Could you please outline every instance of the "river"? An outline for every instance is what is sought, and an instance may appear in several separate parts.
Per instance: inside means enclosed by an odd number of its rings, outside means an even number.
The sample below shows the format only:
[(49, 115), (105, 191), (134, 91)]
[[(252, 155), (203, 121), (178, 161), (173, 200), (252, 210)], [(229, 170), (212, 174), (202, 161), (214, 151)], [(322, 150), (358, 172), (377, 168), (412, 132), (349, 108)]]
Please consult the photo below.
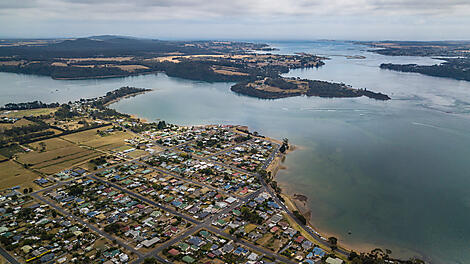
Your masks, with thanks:
[[(283, 42), (271, 43), (282, 53), (309, 52), (330, 57), (320, 69), (291, 70), (286, 76), (291, 76), (340, 82), (387, 94), (393, 99), (385, 102), (366, 98), (349, 98), (333, 99), (310, 97), (299, 97), (274, 100), (262, 100), (238, 95), (230, 91), (231, 83), (209, 83), (170, 78), (164, 74), (93, 80), (53, 80), (48, 77), (0, 73), (0, 104), (34, 100), (66, 102), (84, 97), (95, 97), (125, 85), (155, 89), (149, 93), (117, 102), (111, 106), (119, 111), (138, 115), (148, 120), (163, 120), (182, 125), (219, 123), (248, 125), (252, 129), (275, 138), (287, 137), (291, 143), (302, 147), (288, 155), (284, 164), (288, 169), (280, 171), (277, 178), (288, 192), (306, 194), (312, 214), (312, 221), (319, 230), (339, 237), (340, 243), (358, 247), (375, 246), (392, 249), (395, 256), (424, 256), (433, 263), (470, 263), (470, 257), (470, 150), (470, 82), (425, 76), (413, 73), (402, 73), (382, 70), (377, 66), (385, 62), (431, 64), (439, 62), (430, 58), (408, 57), (390, 57), (368, 52), (367, 47), (346, 42), (317, 41), (313, 42)], [(366, 59), (349, 59), (343, 55), (363, 55)]]

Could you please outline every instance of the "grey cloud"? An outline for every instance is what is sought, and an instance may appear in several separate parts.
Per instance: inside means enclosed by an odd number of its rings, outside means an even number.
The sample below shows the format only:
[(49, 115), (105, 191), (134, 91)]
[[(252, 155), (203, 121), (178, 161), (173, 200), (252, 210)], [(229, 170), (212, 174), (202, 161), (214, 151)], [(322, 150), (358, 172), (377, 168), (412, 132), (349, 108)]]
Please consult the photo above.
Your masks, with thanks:
[[(82, 32), (113, 33), (125, 28), (129, 30), (118, 33), (131, 35), (138, 29), (141, 35), (150, 35), (162, 32), (170, 36), (179, 32), (194, 35), (198, 28), (203, 33), (212, 32), (220, 35), (229, 34), (248, 35), (277, 34), (306, 36), (305, 34), (319, 34), (324, 30), (324, 38), (336, 33), (345, 35), (359, 32), (372, 33), (375, 29), (377, 34), (386, 34), (383, 32), (393, 32), (398, 35), (405, 30), (429, 32), (431, 23), (445, 33), (451, 33), (453, 28), (460, 28), (470, 25), (470, 0), (0, 0), (0, 34), (26, 34), (27, 30), (34, 28), (38, 32), (46, 32), (54, 30), (71, 34), (76, 33), (88, 35)], [(461, 38), (457, 32), (470, 34), (457, 29), (455, 35)], [(187, 29), (194, 27), (192, 31)]]

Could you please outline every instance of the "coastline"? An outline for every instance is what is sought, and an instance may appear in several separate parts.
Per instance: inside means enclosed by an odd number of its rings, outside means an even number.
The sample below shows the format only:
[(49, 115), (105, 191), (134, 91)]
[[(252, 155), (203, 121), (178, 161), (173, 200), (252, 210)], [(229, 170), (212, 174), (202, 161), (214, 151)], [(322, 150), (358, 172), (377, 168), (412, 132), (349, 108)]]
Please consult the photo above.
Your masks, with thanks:
[[(342, 237), (332, 232), (322, 230), (315, 225), (311, 216), (312, 212), (307, 203), (309, 197), (299, 192), (294, 192), (290, 191), (286, 182), (278, 182), (283, 191), (279, 194), (285, 199), (285, 206), (292, 212), (296, 210), (300, 212), (307, 220), (307, 226), (316, 232), (318, 232), (318, 235), (327, 239), (329, 237), (336, 237), (338, 240), (338, 248), (339, 248), (348, 252), (354, 251), (357, 253), (367, 253), (376, 248), (381, 247), (378, 245), (363, 243), (345, 243), (342, 239)], [(287, 166), (283, 165), (285, 159), (288, 154), (296, 150), (301, 150), (305, 148), (301, 146), (290, 145), (289, 149), (281, 155), (275, 157), (271, 163), (266, 169), (266, 171), (270, 171), (273, 180), (277, 180), (276, 177), (277, 173), (281, 170), (288, 170)], [(146, 91), (139, 93), (130, 95), (111, 101), (107, 106), (117, 102), (122, 99), (132, 97), (146, 92)], [(141, 117), (136, 114), (128, 114), (133, 118), (141, 120), (143, 122), (148, 122), (146, 119)], [(266, 135), (266, 139), (282, 145), (282, 140), (272, 138)], [(319, 246), (329, 250), (329, 248), (322, 245)], [(404, 248), (402, 249), (406, 251), (412, 252)], [(315, 238), (311, 241), (315, 243)], [(207, 125), (199, 125), (203, 127)], [(422, 257), (421, 253), (418, 257)], [(193, 126), (199, 126), (198, 124)], [(398, 253), (395, 250), (394, 253)], [(416, 254), (412, 255), (416, 257)]]
[[(123, 99), (134, 97), (148, 92), (154, 91), (154, 89), (147, 89), (149, 90), (130, 94), (129, 94), (112, 100), (104, 104), (103, 106), (107, 107), (114, 103), (116, 103)], [(134, 115), (130, 115), (133, 117), (135, 116), (141, 120), (147, 120), (138, 117)]]
[[(308, 227), (318, 233), (317, 235), (327, 239), (330, 237), (334, 237), (338, 239), (338, 248), (349, 252), (353, 251), (357, 253), (368, 253), (377, 248), (385, 249), (387, 248), (392, 249), (392, 257), (399, 259), (403, 258), (407, 259), (412, 257), (416, 257), (426, 261), (426, 263), (432, 263), (431, 260), (421, 253), (404, 247), (394, 246), (386, 246), (381, 244), (377, 244), (357, 242), (344, 242), (344, 237), (333, 232), (322, 229), (320, 227), (316, 226), (312, 216), (312, 211), (308, 203), (309, 197), (303, 193), (293, 190), (289, 183), (284, 181), (279, 181), (276, 179), (277, 173), (281, 170), (288, 170), (287, 166), (282, 165), (286, 155), (292, 151), (302, 149), (302, 146), (296, 146), (280, 157), (278, 166), (273, 171), (272, 175), (273, 179), (277, 181), (282, 190), (281, 195), (285, 200), (285, 204), (288, 209), (292, 211), (297, 211), (306, 218)], [(274, 160), (272, 164), (276, 164)]]

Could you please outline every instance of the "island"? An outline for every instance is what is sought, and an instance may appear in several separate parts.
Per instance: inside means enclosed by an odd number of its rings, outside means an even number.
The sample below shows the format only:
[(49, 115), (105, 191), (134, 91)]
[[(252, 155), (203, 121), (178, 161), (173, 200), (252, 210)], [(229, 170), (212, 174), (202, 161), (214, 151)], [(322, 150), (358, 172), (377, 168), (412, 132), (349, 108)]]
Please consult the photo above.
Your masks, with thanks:
[(305, 95), (308, 96), (315, 96), (329, 98), (356, 97), (364, 96), (378, 100), (390, 100), (391, 98), (385, 94), (372, 92), (365, 89), (356, 89), (342, 83), (334, 83), (323, 81), (294, 78), (278, 77), (274, 78), (266, 77), (263, 79), (239, 83), (232, 86), (231, 90), (238, 93), (254, 97), (266, 99), (273, 99), (297, 96)]
[[(128, 38), (116, 36), (96, 36), (94, 37), (62, 40), (9, 42), (0, 47), (0, 71), (28, 74), (33, 74), (50, 76), (55, 79), (87, 79), (121, 77), (135, 75), (162, 72), (171, 77), (210, 82), (233, 82), (237, 83), (231, 90), (239, 93), (256, 97), (270, 99), (301, 95), (328, 97), (355, 97), (364, 96), (381, 100), (389, 100), (388, 96), (363, 89), (353, 89), (345, 85), (335, 84), (318, 81), (307, 81), (309, 88), (305, 90), (305, 85), (299, 84), (297, 88), (290, 90), (281, 88), (282, 92), (272, 90), (275, 86), (267, 90), (258, 89), (254, 90), (247, 89), (250, 83), (259, 83), (268, 78), (278, 83), (286, 79), (280, 76), (293, 69), (322, 67), (328, 58), (306, 53), (298, 53), (291, 55), (264, 53), (258, 53), (274, 50), (266, 44), (225, 41), (168, 41)], [(301, 82), (289, 80), (285, 82)]]

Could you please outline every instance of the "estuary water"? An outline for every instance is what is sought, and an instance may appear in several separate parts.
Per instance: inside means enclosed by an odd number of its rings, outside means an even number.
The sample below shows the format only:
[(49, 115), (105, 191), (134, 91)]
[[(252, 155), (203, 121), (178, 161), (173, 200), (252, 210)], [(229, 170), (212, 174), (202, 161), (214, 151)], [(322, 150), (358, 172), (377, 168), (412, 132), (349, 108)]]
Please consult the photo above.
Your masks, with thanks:
[[(161, 74), (109, 79), (68, 81), (36, 76), (0, 73), (0, 103), (39, 100), (46, 102), (64, 102), (85, 97), (95, 97), (125, 85), (155, 89), (149, 93), (117, 102), (111, 106), (119, 111), (137, 115), (148, 120), (165, 120), (169, 122), (184, 125), (224, 123), (248, 125), (251, 129), (276, 138), (288, 137), (291, 143), (301, 147), (288, 155), (284, 165), (288, 168), (279, 172), (278, 179), (287, 192), (306, 194), (314, 226), (323, 232), (337, 236), (341, 243), (355, 247), (371, 249), (377, 247), (392, 249), (394, 256), (421, 256), (434, 263), (470, 263), (470, 82), (381, 70), (378, 66), (384, 62), (430, 64), (440, 63), (432, 58), (382, 56), (367, 51), (367, 47), (346, 42), (328, 41), (288, 42), (271, 43), (282, 53), (309, 52), (329, 57), (324, 66), (317, 69), (291, 70), (287, 76), (333, 81), (388, 94), (393, 100), (384, 102), (366, 98), (333, 99), (310, 97), (298, 97), (275, 100), (264, 100), (238, 95), (230, 91), (231, 83), (208, 83), (171, 78)], [(352, 59), (345, 56), (363, 55), (366, 59)]]

